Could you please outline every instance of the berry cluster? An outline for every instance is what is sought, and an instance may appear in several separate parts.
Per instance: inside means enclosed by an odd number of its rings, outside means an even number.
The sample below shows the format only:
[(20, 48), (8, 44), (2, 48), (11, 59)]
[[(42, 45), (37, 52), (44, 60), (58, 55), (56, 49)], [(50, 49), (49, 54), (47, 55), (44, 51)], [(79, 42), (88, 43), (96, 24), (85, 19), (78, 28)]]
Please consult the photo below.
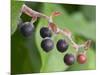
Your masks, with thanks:
[[(32, 35), (34, 29), (34, 25), (33, 24), (37, 19), (37, 17), (41, 17), (47, 19), (48, 21), (48, 27), (42, 27), (40, 30), (40, 36), (43, 38), (41, 44), (41, 49), (42, 47), (43, 51), (48, 52), (52, 50), (53, 50), (54, 46), (54, 43), (52, 39), (51, 38), (54, 32), (54, 34), (62, 34), (67, 37), (69, 41), (68, 42), (64, 39), (61, 39), (57, 41), (56, 46), (57, 50), (61, 53), (65, 52), (67, 51), (69, 46), (69, 42), (71, 43), (73, 48), (75, 48), (76, 52), (77, 52), (76, 55), (74, 55), (70, 53), (68, 53), (64, 55), (64, 59), (63, 59), (65, 64), (67, 65), (71, 65), (74, 64), (74, 63), (76, 59), (79, 64), (83, 64), (85, 63), (87, 59), (86, 54), (87, 49), (90, 47), (91, 40), (86, 41), (84, 44), (79, 45), (74, 42), (71, 36), (72, 36), (72, 33), (67, 29), (60, 29), (59, 26), (58, 28), (56, 24), (54, 24), (53, 19), (54, 16), (56, 16), (60, 15), (60, 12), (54, 12), (50, 15), (52, 16), (47, 16), (43, 14), (33, 10), (25, 5), (24, 4), (21, 11), (26, 14), (32, 17), (32, 21), (30, 22), (26, 22), (22, 23), (24, 22), (20, 23), (20, 24), (19, 28), (22, 35), (26, 37), (28, 37)], [(84, 51), (80, 53), (80, 48), (83, 48), (84, 50)]]
[[(51, 39), (52, 35), (52, 33), (48, 27), (42, 27), (40, 30), (40, 35), (43, 39), (41, 43), (41, 48), (46, 52), (47, 52), (51, 51), (54, 47), (54, 43)], [(56, 45), (58, 51), (62, 53), (66, 51), (67, 50), (69, 45), (66, 41), (67, 40), (62, 39), (58, 40), (58, 41)], [(74, 64), (75, 60), (75, 56), (73, 54), (69, 54), (67, 53), (64, 57), (64, 62), (66, 65), (70, 65)], [(77, 57), (77, 62), (81, 64), (84, 64), (86, 61), (86, 56), (83, 54), (78, 54)]]
[[(41, 43), (41, 46), (45, 52), (48, 52), (53, 49), (54, 45), (54, 43), (51, 39), (52, 33), (49, 29), (48, 27), (42, 27), (40, 30), (40, 34), (43, 39)], [(65, 52), (68, 48), (68, 44), (65, 40), (61, 39), (60, 41), (59, 39), (56, 46), (59, 52)]]

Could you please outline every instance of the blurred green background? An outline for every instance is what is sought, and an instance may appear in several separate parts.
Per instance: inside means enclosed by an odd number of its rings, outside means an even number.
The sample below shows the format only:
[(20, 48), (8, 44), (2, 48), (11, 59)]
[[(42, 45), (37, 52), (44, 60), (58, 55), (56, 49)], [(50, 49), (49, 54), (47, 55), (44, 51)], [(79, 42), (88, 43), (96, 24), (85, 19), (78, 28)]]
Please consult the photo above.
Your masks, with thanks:
[[(11, 1), (11, 73), (15, 74), (28, 73), (32, 73), (47, 72), (70, 71), (89, 70), (95, 70), (96, 68), (96, 6), (90, 5), (83, 5), (65, 4), (48, 3), (32, 2), (15, 1)], [(76, 43), (80, 44), (89, 39), (92, 40), (92, 44), (87, 53), (88, 60), (87, 63), (81, 65), (76, 62), (76, 63), (71, 66), (64, 65), (63, 58), (66, 53), (72, 53), (75, 54), (75, 51), (70, 45), (68, 51), (65, 52), (65, 53), (61, 53), (57, 51), (56, 46), (54, 48), (51, 52), (47, 53), (44, 52), (40, 46), (42, 39), (40, 36), (39, 32), (41, 27), (45, 26), (49, 25), (48, 24), (47, 20), (40, 18), (34, 23), (35, 27), (35, 31), (33, 33), (32, 37), (28, 38), (23, 37), (20, 33), (17, 27), (18, 19), (20, 17), (19, 15), (20, 9), (23, 4), (25, 4), (34, 10), (35, 10), (49, 16), (52, 12), (57, 11), (61, 12), (61, 15), (54, 18), (54, 23), (55, 23), (61, 28), (68, 28), (73, 34), (73, 39), (74, 39)], [(61, 35), (57, 35), (56, 37), (54, 36), (50, 39), (54, 40), (55, 46), (57, 42), (57, 41), (62, 38), (66, 38), (65, 37)], [(24, 22), (32, 20), (30, 19), (32, 18), (28, 16), (23, 13), (21, 16), (21, 17)]]

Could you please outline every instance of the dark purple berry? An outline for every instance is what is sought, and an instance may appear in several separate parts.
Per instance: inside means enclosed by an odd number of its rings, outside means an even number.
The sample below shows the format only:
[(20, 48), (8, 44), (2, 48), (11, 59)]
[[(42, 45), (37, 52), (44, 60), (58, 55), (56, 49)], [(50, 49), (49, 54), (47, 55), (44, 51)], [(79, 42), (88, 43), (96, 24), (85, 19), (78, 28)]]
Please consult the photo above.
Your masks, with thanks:
[(43, 41), (42, 39), (41, 45), (42, 49), (46, 52), (48, 52), (52, 50), (54, 46), (54, 44), (52, 40), (50, 39), (44, 39)]
[(24, 24), (23, 22), (20, 28), (20, 32), (21, 32), (23, 36), (27, 37), (32, 35), (34, 29), (34, 25), (30, 22), (25, 22)]
[(59, 40), (58, 41), (56, 46), (58, 50), (58, 51), (63, 52), (65, 52), (68, 48), (68, 44), (65, 40), (61, 39)]
[(75, 59), (74, 55), (70, 54), (66, 54), (64, 57), (64, 62), (66, 65), (70, 65), (74, 64), (75, 60)]
[(40, 30), (40, 34), (42, 38), (49, 37), (53, 36), (52, 35), (51, 31), (46, 27), (42, 27)]

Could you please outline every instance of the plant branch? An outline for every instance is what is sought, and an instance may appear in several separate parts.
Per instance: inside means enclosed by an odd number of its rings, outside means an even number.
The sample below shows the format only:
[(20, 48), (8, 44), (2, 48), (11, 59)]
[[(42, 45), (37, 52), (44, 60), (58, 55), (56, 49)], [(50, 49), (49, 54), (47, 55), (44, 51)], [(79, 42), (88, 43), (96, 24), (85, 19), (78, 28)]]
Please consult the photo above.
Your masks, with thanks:
[(24, 4), (22, 7), (21, 12), (22, 12), (28, 15), (29, 16), (34, 18), (34, 16), (38, 17), (42, 17), (48, 20), (49, 20), (49, 17), (45, 15), (34, 10), (33, 10), (26, 5)]
[(84, 51), (86, 54), (86, 50), (90, 47), (91, 41), (91, 40), (86, 41), (84, 44), (79, 45), (74, 42), (72, 38), (72, 34), (70, 30), (66, 29), (61, 29), (58, 27), (57, 26), (53, 21), (53, 17), (56, 16), (60, 15), (60, 12), (56, 12), (58, 11), (52, 13), (51, 16), (46, 16), (46, 15), (41, 13), (34, 10), (33, 10), (24, 4), (22, 7), (21, 12), (22, 13), (24, 13), (31, 17), (32, 17), (33, 24), (37, 19), (39, 17), (41, 17), (47, 20), (48, 22), (48, 28), (56, 34), (61, 34), (67, 37), (71, 43), (73, 47), (73, 49), (74, 47), (77, 52), (81, 46), (82, 47), (83, 47), (85, 51)]

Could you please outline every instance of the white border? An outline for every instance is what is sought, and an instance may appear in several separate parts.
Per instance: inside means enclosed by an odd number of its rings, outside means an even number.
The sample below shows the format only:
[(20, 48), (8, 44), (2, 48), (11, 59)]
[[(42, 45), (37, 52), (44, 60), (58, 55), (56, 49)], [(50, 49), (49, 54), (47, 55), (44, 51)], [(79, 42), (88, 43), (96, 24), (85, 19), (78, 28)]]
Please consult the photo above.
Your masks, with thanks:
[(25, 1), (32, 1), (43, 2), (47, 2), (58, 3), (62, 3), (75, 4), (88, 5), (96, 5), (96, 0), (22, 0)]
[(8, 75), (8, 72), (10, 72), (10, 1), (8, 0), (4, 0), (0, 1), (0, 75)]

